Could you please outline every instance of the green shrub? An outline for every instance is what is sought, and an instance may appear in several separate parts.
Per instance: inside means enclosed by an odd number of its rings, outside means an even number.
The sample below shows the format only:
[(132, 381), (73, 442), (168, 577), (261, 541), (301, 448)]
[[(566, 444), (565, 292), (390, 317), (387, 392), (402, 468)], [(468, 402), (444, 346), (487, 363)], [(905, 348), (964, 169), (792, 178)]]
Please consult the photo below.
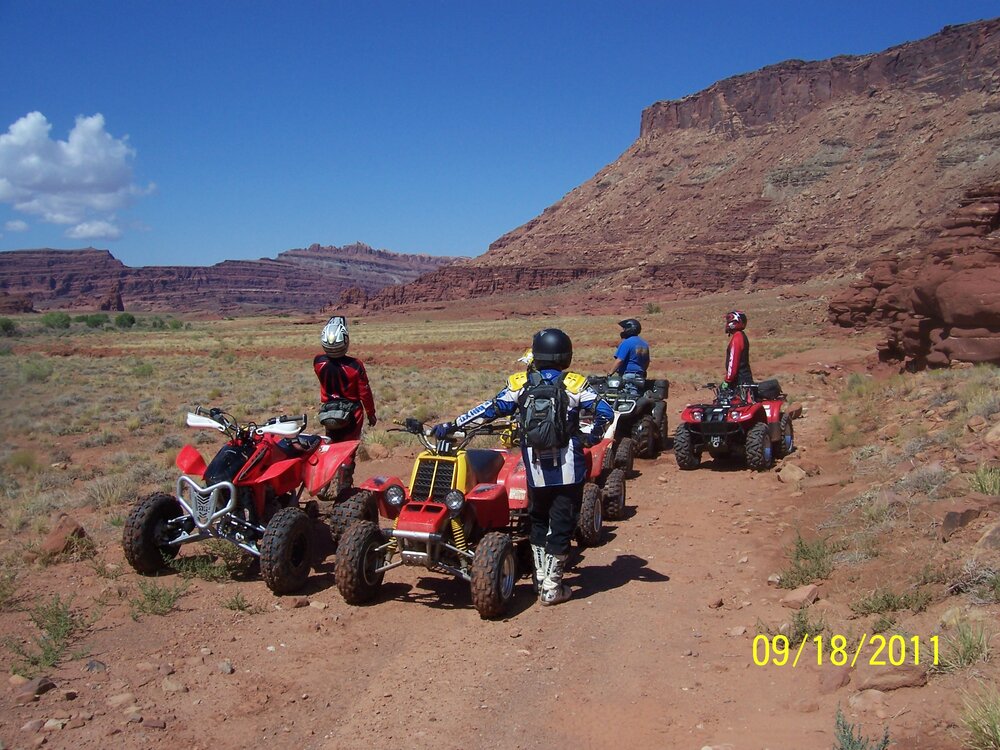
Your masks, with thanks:
[(127, 312), (123, 312), (116, 316), (115, 321), (115, 326), (121, 329), (128, 329), (133, 327), (136, 323), (136, 319), (134, 315)]
[(68, 329), (72, 322), (70, 317), (67, 313), (61, 312), (49, 312), (42, 315), (41, 322), (45, 327), (53, 329)]
[(84, 316), (86, 325), (91, 328), (100, 328), (109, 324), (110, 320), (108, 315), (104, 313), (95, 313)]
[(61, 600), (56, 594), (49, 603), (37, 605), (30, 614), (30, 619), (40, 632), (28, 647), (10, 638), (6, 641), (7, 647), (15, 654), (17, 660), (13, 670), (26, 676), (32, 676), (42, 670), (55, 666), (62, 658), (75, 634), (86, 625), (81, 619), (70, 610), (70, 602)]
[(182, 321), (177, 319), (170, 319), (167, 324), (170, 330), (174, 330), (174, 331), (182, 329), (184, 325)]
[(20, 369), (22, 380), (26, 383), (44, 383), (50, 378), (54, 370), (53, 366), (49, 361), (42, 359), (30, 359), (21, 363)]
[(970, 750), (1000, 750), (1000, 693), (992, 686), (984, 686), (978, 694), (968, 694), (963, 696), (964, 710), (962, 714), (962, 721), (968, 735), (964, 746)]
[(813, 542), (807, 542), (801, 536), (797, 536), (790, 557), (791, 566), (780, 573), (780, 586), (784, 588), (795, 588), (829, 576), (833, 569), (833, 554), (839, 550), (825, 538), (818, 539)]
[(17, 325), (12, 319), (4, 317), (0, 317), (0, 334), (7, 336), (12, 336), (17, 334)]
[(838, 706), (835, 721), (835, 741), (834, 750), (886, 750), (889, 746), (889, 729), (885, 728), (882, 739), (878, 741), (868, 739), (862, 734), (859, 725), (856, 736), (854, 725), (849, 724)]
[(980, 466), (974, 473), (971, 479), (971, 485), (974, 490), (983, 494), (996, 496), (1000, 494), (1000, 467), (992, 467)]

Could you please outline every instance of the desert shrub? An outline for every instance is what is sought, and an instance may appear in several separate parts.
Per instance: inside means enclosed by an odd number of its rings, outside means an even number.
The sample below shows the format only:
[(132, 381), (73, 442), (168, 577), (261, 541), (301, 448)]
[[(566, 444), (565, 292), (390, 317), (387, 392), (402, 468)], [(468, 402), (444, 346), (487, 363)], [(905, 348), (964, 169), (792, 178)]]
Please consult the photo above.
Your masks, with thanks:
[(123, 329), (128, 329), (133, 327), (136, 323), (136, 319), (134, 315), (128, 312), (124, 312), (117, 315), (114, 322), (116, 327)]
[(174, 331), (181, 330), (184, 326), (183, 322), (180, 320), (172, 318), (167, 323), (169, 329)]
[(28, 383), (42, 383), (47, 382), (53, 373), (54, 369), (53, 365), (47, 360), (34, 358), (26, 360), (20, 364), (20, 372), (23, 382)]
[(28, 676), (36, 674), (41, 670), (55, 666), (63, 657), (74, 637), (85, 625), (82, 618), (71, 611), (70, 600), (64, 601), (56, 594), (49, 602), (38, 605), (31, 610), (30, 617), (31, 621), (40, 632), (26, 645), (8, 637), (6, 644), (16, 657), (13, 671)]
[(792, 589), (811, 582), (829, 577), (833, 569), (833, 555), (840, 549), (835, 545), (830, 543), (827, 538), (820, 538), (812, 542), (808, 542), (798, 535), (789, 554), (790, 566), (780, 573), (780, 587)]
[(662, 312), (662, 308), (659, 304), (653, 303), (646, 303), (645, 309), (645, 313), (648, 315), (657, 314)]
[(93, 313), (76, 316), (73, 320), (84, 323), (87, 327), (94, 328), (99, 328), (106, 325), (110, 322), (108, 314), (103, 313)]
[(106, 477), (100, 477), (90, 482), (87, 486), (85, 496), (87, 506), (99, 508), (107, 508), (117, 506), (133, 500), (138, 495), (138, 488), (127, 477), (120, 475)]
[(137, 621), (142, 614), (165, 615), (172, 611), (180, 597), (186, 592), (188, 584), (185, 582), (172, 587), (162, 586), (153, 581), (147, 581), (139, 580), (140, 597), (130, 601), (131, 617)]
[(0, 317), (0, 334), (7, 336), (12, 336), (17, 334), (17, 325), (12, 319), (4, 317)]
[(964, 746), (970, 750), (1000, 750), (1000, 694), (993, 685), (985, 685), (976, 694), (970, 693), (963, 696), (964, 709), (962, 713), (962, 722), (967, 733)]
[(990, 641), (992, 636), (983, 625), (974, 625), (963, 619), (956, 624), (954, 634), (945, 638), (942, 651), (938, 663), (933, 667), (934, 671), (943, 672), (952, 672), (969, 667), (979, 662), (987, 662), (990, 657)]
[(974, 473), (970, 481), (971, 486), (976, 491), (988, 495), (1000, 495), (1000, 467), (992, 467), (980, 466)]
[(885, 728), (881, 740), (868, 739), (862, 734), (860, 724), (855, 735), (855, 726), (848, 723), (842, 712), (838, 706), (835, 719), (835, 741), (834, 750), (885, 750), (889, 747), (890, 737), (888, 727)]
[(905, 609), (909, 609), (916, 613), (925, 610), (930, 600), (930, 596), (926, 591), (918, 590), (907, 592), (901, 595), (890, 590), (878, 588), (857, 602), (851, 604), (851, 609), (860, 616), (893, 612)]
[(973, 603), (982, 605), (1000, 602), (1000, 571), (991, 565), (985, 564), (976, 559), (966, 562), (959, 574), (947, 586), (948, 593), (952, 595), (963, 594), (968, 594)]
[(136, 377), (142, 379), (148, 379), (154, 375), (155, 369), (153, 365), (147, 362), (141, 362), (132, 367), (132, 374)]
[(53, 329), (68, 329), (72, 321), (69, 315), (63, 312), (49, 312), (42, 315), (40, 320), (43, 326)]
[(20, 449), (13, 452), (5, 459), (4, 464), (8, 470), (15, 473), (30, 474), (35, 474), (42, 468), (36, 455), (33, 451), (26, 449)]

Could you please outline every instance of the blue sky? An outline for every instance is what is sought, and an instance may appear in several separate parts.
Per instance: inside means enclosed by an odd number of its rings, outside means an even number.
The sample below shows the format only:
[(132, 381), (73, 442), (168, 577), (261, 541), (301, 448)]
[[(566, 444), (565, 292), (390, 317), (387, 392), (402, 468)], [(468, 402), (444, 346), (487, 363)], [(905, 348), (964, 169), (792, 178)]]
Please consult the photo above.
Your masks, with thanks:
[(479, 255), (495, 238), (532, 218), (620, 155), (637, 137), (642, 109), (658, 100), (681, 98), (727, 77), (793, 58), (806, 60), (872, 52), (938, 32), (943, 26), (1000, 15), (1000, 3), (972, 1), (762, 2), (437, 2), (264, 2), (252, 0), (0, 0), (0, 249), (104, 247), (129, 265), (202, 265), (227, 259), (271, 257), (289, 248), (364, 242), (378, 248), (445, 255)]

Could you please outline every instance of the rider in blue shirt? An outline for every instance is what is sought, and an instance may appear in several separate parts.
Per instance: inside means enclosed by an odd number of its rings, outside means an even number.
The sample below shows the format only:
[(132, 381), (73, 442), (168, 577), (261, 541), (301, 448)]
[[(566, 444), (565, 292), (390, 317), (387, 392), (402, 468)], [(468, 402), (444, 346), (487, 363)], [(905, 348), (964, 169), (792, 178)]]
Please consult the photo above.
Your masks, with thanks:
[(630, 375), (645, 380), (650, 358), (650, 351), (649, 344), (639, 336), (641, 329), (641, 324), (637, 319), (631, 318), (620, 321), (618, 325), (623, 329), (620, 335), (622, 339), (615, 353), (615, 363), (609, 375), (619, 374), (623, 376)]

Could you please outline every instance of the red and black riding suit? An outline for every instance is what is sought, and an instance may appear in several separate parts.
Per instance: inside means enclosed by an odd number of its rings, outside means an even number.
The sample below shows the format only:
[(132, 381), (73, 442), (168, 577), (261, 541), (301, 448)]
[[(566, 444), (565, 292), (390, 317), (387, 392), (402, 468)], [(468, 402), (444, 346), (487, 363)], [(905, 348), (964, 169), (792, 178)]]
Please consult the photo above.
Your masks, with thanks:
[(731, 388), (744, 385), (749, 385), (754, 382), (750, 366), (750, 346), (748, 338), (744, 331), (736, 331), (732, 334), (727, 348), (726, 357), (725, 383)]
[(351, 424), (335, 430), (327, 429), (327, 436), (336, 441), (360, 439), (363, 422), (363, 415), (367, 413), (369, 423), (374, 424), (376, 420), (374, 400), (365, 368), (361, 361), (351, 356), (333, 357), (323, 353), (314, 358), (314, 369), (320, 383), (322, 404), (335, 399), (349, 399), (357, 404), (353, 412), (353, 420)]

